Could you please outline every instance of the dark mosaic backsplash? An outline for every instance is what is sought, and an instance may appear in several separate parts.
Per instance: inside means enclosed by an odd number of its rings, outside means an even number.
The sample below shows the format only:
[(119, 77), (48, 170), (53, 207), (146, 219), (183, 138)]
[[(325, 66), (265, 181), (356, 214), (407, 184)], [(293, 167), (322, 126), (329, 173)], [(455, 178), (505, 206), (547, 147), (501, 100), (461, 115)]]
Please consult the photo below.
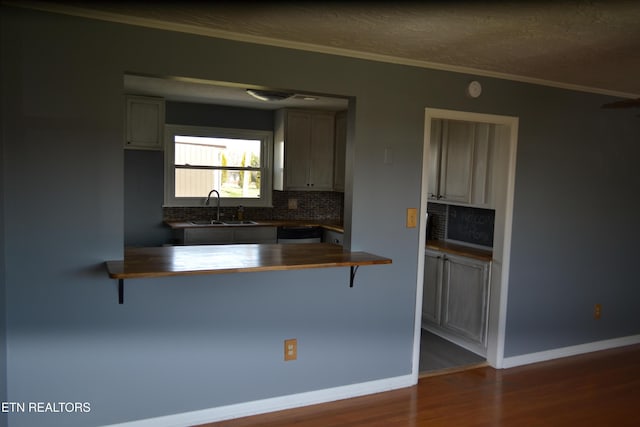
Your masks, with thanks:
[[(344, 208), (344, 194), (339, 192), (316, 192), (292, 191), (286, 192), (274, 191), (272, 199), (273, 208), (244, 207), (244, 218), (254, 220), (312, 220), (342, 223)], [(164, 221), (189, 220), (201, 220), (212, 219), (215, 215), (215, 207), (164, 207), (163, 212)], [(238, 207), (222, 207), (220, 210), (222, 219), (237, 219)], [(296, 199), (297, 209), (289, 209), (289, 203), (290, 199)]]

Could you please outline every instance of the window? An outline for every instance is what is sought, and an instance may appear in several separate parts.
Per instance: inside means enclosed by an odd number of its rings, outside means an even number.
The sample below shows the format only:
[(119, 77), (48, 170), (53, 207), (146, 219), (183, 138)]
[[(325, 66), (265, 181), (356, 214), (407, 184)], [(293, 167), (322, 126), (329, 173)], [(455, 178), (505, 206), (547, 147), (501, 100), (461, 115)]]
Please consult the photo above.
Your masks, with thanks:
[(208, 195), (214, 189), (219, 192), (222, 206), (271, 206), (271, 172), (272, 132), (251, 130), (166, 125), (165, 166), (165, 206), (202, 206)]

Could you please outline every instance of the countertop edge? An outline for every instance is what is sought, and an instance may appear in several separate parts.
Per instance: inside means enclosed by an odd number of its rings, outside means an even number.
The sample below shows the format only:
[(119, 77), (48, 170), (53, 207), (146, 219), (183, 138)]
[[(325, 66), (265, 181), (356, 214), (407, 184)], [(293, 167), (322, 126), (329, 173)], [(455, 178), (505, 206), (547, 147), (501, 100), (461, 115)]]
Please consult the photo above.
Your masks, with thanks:
[(485, 250), (454, 243), (452, 243), (440, 240), (428, 240), (426, 244), (426, 248), (443, 252), (455, 255), (465, 256), (483, 261), (492, 261), (493, 257), (493, 252), (489, 250)]
[(110, 278), (117, 279), (152, 278), (156, 277), (272, 271), (391, 264), (392, 259), (360, 251), (344, 251), (341, 246), (325, 243), (316, 244), (293, 244), (213, 245), (137, 248), (126, 251), (123, 260), (106, 261), (105, 265)]
[(337, 224), (326, 223), (310, 220), (254, 220), (257, 224), (244, 224), (240, 225), (234, 224), (206, 225), (192, 224), (187, 221), (165, 221), (164, 224), (175, 230), (177, 229), (196, 228), (216, 228), (239, 227), (246, 228), (272, 226), (303, 226), (318, 227), (329, 230), (344, 233), (344, 226)]

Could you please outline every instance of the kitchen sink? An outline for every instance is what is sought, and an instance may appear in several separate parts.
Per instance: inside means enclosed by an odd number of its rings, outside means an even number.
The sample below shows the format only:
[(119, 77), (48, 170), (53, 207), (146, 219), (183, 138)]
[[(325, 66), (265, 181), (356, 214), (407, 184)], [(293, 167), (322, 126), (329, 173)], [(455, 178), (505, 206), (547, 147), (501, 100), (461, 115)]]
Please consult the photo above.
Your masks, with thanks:
[(232, 220), (228, 221), (224, 221), (224, 224), (231, 225), (252, 225), (257, 224), (257, 222), (249, 220)]
[(221, 221), (211, 220), (198, 220), (189, 222), (193, 225), (223, 225), (225, 224)]

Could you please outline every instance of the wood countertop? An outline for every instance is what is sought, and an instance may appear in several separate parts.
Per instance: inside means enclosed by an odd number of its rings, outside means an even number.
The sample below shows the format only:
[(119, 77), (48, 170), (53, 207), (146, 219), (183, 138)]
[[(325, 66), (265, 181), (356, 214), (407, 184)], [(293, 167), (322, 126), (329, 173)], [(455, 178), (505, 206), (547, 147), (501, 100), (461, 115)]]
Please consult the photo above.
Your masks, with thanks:
[(485, 250), (454, 243), (448, 242), (441, 240), (428, 240), (426, 244), (426, 248), (436, 250), (447, 253), (464, 256), (484, 261), (491, 261), (493, 258), (493, 253), (489, 250)]
[(148, 278), (169, 276), (213, 274), (285, 270), (385, 264), (393, 263), (391, 259), (363, 252), (344, 251), (342, 246), (325, 243), (314, 243), (312, 244), (254, 244), (179, 246), (136, 248), (129, 248), (125, 250), (124, 260), (107, 261), (106, 265), (110, 279)]
[(240, 225), (232, 224), (228, 225), (222, 224), (217, 225), (201, 224), (193, 224), (189, 221), (183, 220), (185, 221), (165, 221), (166, 224), (173, 229), (213, 227), (217, 228), (226, 227), (249, 227), (272, 226), (304, 226), (319, 227), (342, 233), (344, 232), (344, 225), (332, 222), (328, 222), (309, 220), (254, 220), (255, 224), (244, 224)]

